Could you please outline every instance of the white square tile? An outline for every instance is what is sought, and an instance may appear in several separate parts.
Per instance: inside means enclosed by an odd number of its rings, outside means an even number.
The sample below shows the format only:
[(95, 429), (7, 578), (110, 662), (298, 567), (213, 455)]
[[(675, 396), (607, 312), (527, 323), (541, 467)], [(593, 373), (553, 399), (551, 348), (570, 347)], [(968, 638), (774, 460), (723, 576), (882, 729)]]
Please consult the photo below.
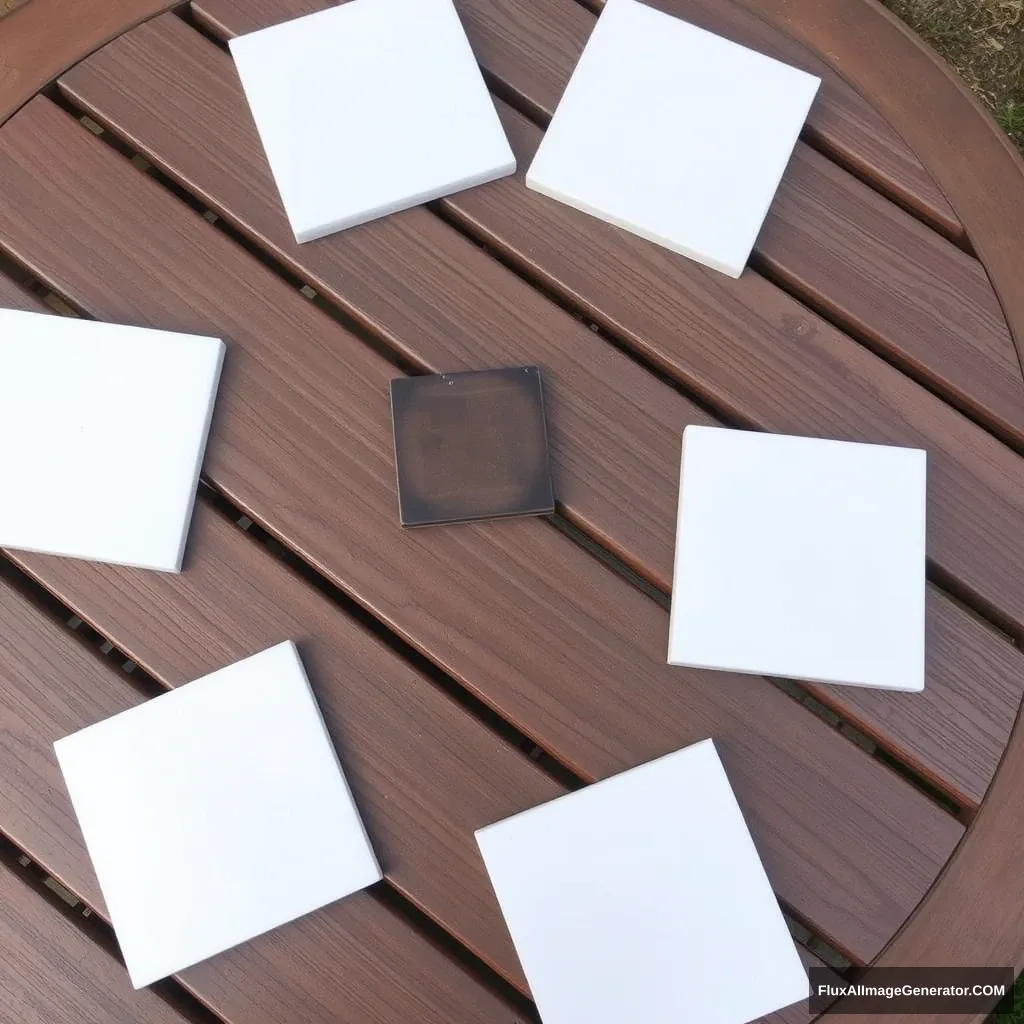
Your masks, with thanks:
[(231, 40), (230, 48), (296, 240), (307, 241), (507, 175), (515, 171), (515, 160), (452, 0), (351, 0), (341, 5)]
[[(742, 1024), (808, 996), (807, 977), (712, 742), (707, 740), (480, 830), (476, 835), (492, 882), (544, 1024), (675, 1024), (689, 1020), (703, 1024)], [(741, 969), (732, 954), (738, 941), (744, 950)]]
[(608, 0), (526, 176), (527, 186), (736, 278), (742, 273), (821, 80), (633, 0)]
[(692, 426), (684, 430), (668, 661), (673, 664), (914, 691), (924, 688), (926, 454), (923, 450)]
[(6, 387), (0, 407), (0, 471), (10, 484), (0, 507), (0, 546), (175, 572), (180, 570), (224, 354), (224, 343), (217, 339), (0, 309), (0, 376)]
[(374, 883), (382, 876), (294, 645), (287, 641), (58, 741), (54, 747), (134, 986), (140, 988)]

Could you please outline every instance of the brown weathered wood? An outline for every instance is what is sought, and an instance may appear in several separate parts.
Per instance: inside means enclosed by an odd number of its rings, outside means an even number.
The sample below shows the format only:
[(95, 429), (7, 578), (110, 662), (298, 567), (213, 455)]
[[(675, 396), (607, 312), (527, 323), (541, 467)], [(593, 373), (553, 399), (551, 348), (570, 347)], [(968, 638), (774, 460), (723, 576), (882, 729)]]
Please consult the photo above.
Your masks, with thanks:
[[(809, 134), (821, 145), (954, 238), (963, 233), (946, 199), (911, 151), (873, 108), (810, 50), (772, 28), (730, 0), (661, 0), (661, 6), (695, 23), (823, 76), (823, 85), (808, 121)], [(551, 116), (569, 76), (562, 57), (569, 52), (574, 66), (593, 25), (593, 16), (581, 5), (563, 0), (459, 0), (457, 7), (478, 60), (495, 76), (502, 86), (544, 116)], [(271, 1), (198, 0), (192, 5), (198, 19), (217, 34), (225, 35), (248, 31), (282, 20), (279, 8)], [(315, 0), (297, 0), (291, 8), (297, 15), (321, 8)], [(524, 87), (523, 68), (529, 68), (528, 88)]]
[(395, 887), (524, 991), (526, 984), (473, 838), (474, 830), (561, 794), (563, 790), (525, 756), (495, 736), (411, 667), (201, 502), (192, 525), (185, 573), (180, 575), (155, 573), (16, 552), (9, 556), (164, 685), (176, 686), (287, 639), (296, 640), (385, 874)]
[[(501, 1024), (517, 1019), (515, 1012), (370, 894), (362, 892), (182, 973), (179, 978), (195, 995), (231, 1024), (279, 1024), (284, 1020), (394, 1024), (480, 1020)], [(104, 915), (105, 909), (51, 748), (55, 739), (137, 704), (143, 699), (115, 669), (68, 632), (42, 615), (0, 578), (0, 614), (5, 625), (0, 637), (0, 694), (5, 740), (0, 746), (2, 777), (17, 784), (0, 786), (0, 829), (79, 897)], [(145, 621), (151, 631), (182, 654), (194, 640), (181, 622), (149, 616)], [(411, 807), (403, 813), (420, 820), (410, 823), (409, 842), (429, 837), (428, 810)], [(123, 970), (109, 980), (111, 1000), (131, 991)], [(321, 662), (315, 639), (303, 644), (303, 654), (311, 653), (311, 676), (315, 681)], [(231, 649), (226, 639), (220, 651), (195, 652), (196, 663), (224, 664), (217, 654)], [(224, 625), (217, 609), (205, 604), (202, 614)], [(348, 754), (345, 735), (339, 737), (343, 756)], [(117, 1016), (118, 1022), (136, 1019), (126, 1012)], [(67, 944), (53, 951), (56, 957), (68, 952)], [(60, 1019), (93, 1020), (85, 1014)]]
[[(1024, 439), (1024, 380), (1002, 313), (981, 265), (802, 144), (798, 146), (756, 248), (763, 265), (801, 295), (969, 408), (974, 414), (1020, 442)], [(487, 68), (538, 107), (550, 113), (562, 91), (593, 22), (572, 0), (546, 5), (542, 15), (518, 4), (515, 22), (503, 15), (501, 4), (479, 3), (464, 11), (467, 23), (482, 34), (477, 52)], [(762, 23), (730, 4), (662, 0), (660, 6), (789, 60), (798, 56), (767, 45), (778, 37)], [(309, 9), (312, 0), (263, 0), (255, 6), (243, 0), (199, 0), (210, 3), (221, 32), (256, 26), (260, 9), (267, 24)], [(509, 202), (488, 232), (499, 242), (525, 202), (538, 200), (510, 182), (501, 195)], [(827, 77), (815, 110), (835, 110), (829, 98), (837, 80), (817, 61), (804, 64)], [(544, 253), (528, 250), (557, 279), (564, 248)], [(520, 178), (532, 158), (540, 133), (534, 128), (530, 143), (519, 152)], [(572, 24), (572, 31), (551, 32), (552, 25)], [(476, 191), (464, 197), (471, 210)], [(843, 82), (842, 97), (855, 94)]]
[(33, 0), (5, 22), (0, 38), (0, 125), (20, 107), (63, 71), (105, 43), (143, 21), (176, 5), (181, 0), (77, 0), (70, 8), (64, 0)]
[[(1024, 362), (1024, 293), (1020, 290), (1021, 239), (1024, 228), (1024, 206), (1018, 198), (1024, 190), (1024, 159), (967, 87), (922, 40), (889, 13), (863, 0), (845, 5), (839, 0), (816, 5), (810, 0), (741, 0), (797, 39), (804, 40), (841, 67), (845, 77), (873, 100), (898, 131), (913, 144), (937, 182), (953, 201), (974, 248), (990, 276), (1013, 333), (1019, 357)], [(886, 39), (886, 59), (877, 59), (877, 45), (864, 49), (866, 40)]]
[[(1020, 443), (1024, 443), (1024, 380), (999, 306), (981, 264), (806, 146), (799, 144), (758, 242), (756, 262), (811, 303), (970, 410), (973, 415)], [(463, 13), (485, 36), (476, 50), (485, 66), (545, 110), (557, 101), (587, 35), (593, 18), (570, 0), (563, 0), (574, 16), (553, 19), (556, 26), (570, 20), (575, 31), (552, 32), (547, 10), (542, 27), (530, 28), (526, 11), (518, 10), (515, 23), (503, 18), (501, 5), (487, 3)], [(548, 278), (551, 287), (566, 295), (559, 279), (565, 260), (562, 245), (536, 250), (523, 241), (522, 212), (547, 218), (557, 205), (524, 189), (521, 181), (540, 139), (539, 128), (508, 124), (520, 119), (509, 109), (501, 109), (507, 127), (518, 136), (519, 175), (491, 188), (453, 196), (447, 204), (473, 230), (523, 262)], [(226, 35), (293, 17), (329, 0), (213, 0), (207, 19)], [(692, 281), (714, 276), (690, 263), (686, 268)], [(545, 84), (553, 68), (558, 70), (558, 81)], [(804, 312), (794, 303), (794, 316)]]
[[(917, 445), (930, 449), (933, 487), (930, 557), (992, 609), (1024, 625), (1024, 582), (1001, 554), (1024, 527), (1024, 464), (1009, 451), (753, 273), (736, 283), (529, 191), (510, 178), (449, 201), (483, 204), (522, 236), (521, 251), (557, 263), (557, 286), (675, 377), (697, 388), (729, 413), (769, 429)], [(130, 78), (142, 97), (118, 88), (115, 77), (130, 70), (118, 63), (106, 74), (105, 108), (115, 112), (122, 131), (281, 256), (333, 290), (339, 301), (421, 365), (451, 369), (485, 356), (486, 334), (505, 355), (531, 344), (529, 359), (565, 360), (565, 342), (555, 338), (536, 356), (538, 326), (523, 322), (532, 300), (475, 253), (463, 251), (419, 210), (305, 248), (294, 246), (230, 62), (209, 52), (205, 83), (212, 94), (200, 96), (187, 75), (199, 71), (200, 51), (167, 19), (113, 45), (97, 60), (106, 66), (138, 44), (133, 62), (144, 69), (154, 34), (164, 31), (176, 40), (163, 59), (189, 63), (189, 70)], [(590, 468), (582, 478), (563, 473), (558, 492), (568, 512), (584, 515), (589, 530), (613, 543), (619, 555), (667, 589), (673, 539), (671, 499), (677, 469), (675, 429), (657, 442), (648, 434), (629, 460), (620, 460), (614, 479), (646, 496), (644, 507), (623, 513), (621, 496), (611, 493), (608, 466)], [(504, 317), (490, 318), (487, 299), (479, 293), (462, 309), (450, 298), (463, 290), (445, 280), (446, 273), (516, 298)], [(586, 383), (593, 389), (608, 381), (636, 388), (636, 378), (604, 362)], [(642, 399), (649, 420), (664, 420), (666, 405), (648, 390)], [(449, 295), (445, 308), (415, 317), (428, 295)], [(88, 79), (94, 60), (67, 77), (68, 88)], [(599, 453), (573, 451), (566, 462), (612, 456), (608, 446)], [(296, 0), (264, 0), (285, 17)], [(619, 401), (603, 417), (622, 423)], [(174, 103), (159, 94), (161, 86), (176, 90)], [(645, 461), (655, 472), (641, 481)], [(658, 519), (643, 529), (647, 512)], [(587, 342), (573, 339), (579, 352)], [(222, 159), (229, 146), (234, 160)]]
[[(557, 416), (553, 436), (559, 500), (566, 513), (664, 590), (670, 586), (680, 422), (706, 422), (708, 418), (614, 353), (609, 346), (568, 319), (421, 209), (307, 246), (297, 246), (292, 239), (254, 131), (238, 131), (250, 121), (229, 60), (172, 16), (148, 24), (104, 50), (61, 80), (66, 92), (215, 206), (323, 292), (359, 316), (419, 364), (438, 371), (515, 361), (541, 363)], [(968, 805), (979, 802), (997, 765), (1024, 688), (1024, 675), (996, 637), (988, 636), (943, 596), (930, 603), (937, 635), (968, 631), (1003, 669), (992, 697), (961, 683), (968, 653), (946, 646), (929, 666), (929, 700), (899, 705), (899, 695), (820, 687), (815, 691), (867, 731), (884, 738), (891, 731), (891, 748)], [(676, 345), (679, 323), (694, 320), (703, 334), (709, 316), (723, 325), (707, 338), (709, 357), (736, 343), (735, 313), (722, 292), (706, 312), (709, 291), (688, 287), (694, 303), (683, 318), (670, 304), (681, 291), (677, 281), (654, 279), (623, 289), (645, 265), (621, 255), (614, 265), (584, 232), (597, 222), (576, 215), (564, 234), (573, 241), (573, 261), (563, 260), (555, 238), (566, 208), (551, 204), (552, 216), (519, 200), (534, 195), (515, 184), (504, 207), (508, 220), (546, 231), (561, 264), (602, 267), (601, 295), (639, 308), (664, 345)], [(865, 374), (881, 371), (884, 380), (904, 380), (833, 331), (821, 338), (824, 351), (845, 343), (861, 360)], [(728, 363), (730, 386), (742, 385), (744, 402), (772, 402), (756, 376), (739, 373)], [(763, 359), (765, 325), (759, 317), (747, 323), (745, 337), (752, 358)], [(453, 198), (452, 203), (471, 203), (499, 193), (490, 187)], [(800, 426), (830, 432), (833, 422), (816, 418)], [(801, 307), (783, 307), (779, 317), (798, 315)], [(850, 388), (833, 370), (834, 390)], [(866, 377), (864, 390), (873, 396), (875, 383)], [(613, 435), (607, 431), (608, 419), (621, 425)], [(830, 413), (814, 403), (812, 416)]]
[(18, 876), (18, 868), (0, 862), (0, 988), (4, 1021), (21, 1024), (63, 1024), (71, 1021), (104, 1024), (185, 1024), (188, 1020), (150, 990), (135, 991), (130, 987), (124, 968), (112, 956)]
[[(1024, 161), (968, 90), (924, 44), (878, 5), (844, 0), (749, 0), (759, 11), (836, 62), (854, 85), (875, 98), (876, 104), (915, 147), (951, 199), (999, 295), (1019, 353), (1024, 354), (1024, 247)], [(1006, 894), (1024, 892), (1024, 859), (1020, 845), (1024, 830), (1024, 735), (1019, 722), (983, 808), (953, 860), (906, 927), (886, 951), (881, 963), (1013, 963), (1019, 971), (1024, 965), (1024, 906)], [(954, 1017), (893, 1016), (894, 1024), (940, 1024)], [(1020, 535), (1007, 550), (1008, 561), (1019, 561)], [(982, 1021), (984, 1013), (957, 1018), (962, 1021)]]
[[(918, 793), (764, 680), (668, 668), (665, 662), (666, 613), (553, 528), (535, 520), (403, 532), (397, 521), (387, 391), (393, 368), (224, 236), (46, 100), (39, 97), (6, 126), (0, 160), (0, 241), (78, 306), (100, 318), (220, 335), (230, 341), (205, 471), (234, 501), (463, 683), (587, 779), (599, 778), (709, 735), (715, 736), (776, 890), (798, 913), (858, 959), (871, 958), (920, 899), (962, 834), (961, 827)], [(562, 405), (548, 409), (557, 432)], [(101, 258), (109, 273), (94, 272)]]
[(967, 411), (971, 416), (1019, 445), (1024, 437), (1024, 380), (1003, 313), (982, 265), (863, 185), (809, 147), (798, 145), (759, 237), (755, 264), (798, 296)]
[(968, 809), (980, 805), (1003, 756), (1021, 702), (1024, 685), (1024, 657), (1012, 642), (953, 604), (942, 592), (930, 587), (927, 599), (926, 652), (926, 690), (917, 694), (878, 691), (864, 688), (815, 686), (810, 689), (823, 702), (850, 719), (890, 750), (900, 750), (908, 764)]
[(12, 14), (18, 8), (29, 2), (29, 0), (0, 0), (0, 19)]
[[(235, 646), (243, 635), (255, 650), (286, 634), (291, 617), (302, 617), (301, 633), (313, 631), (319, 618), (309, 607), (324, 603), (296, 582), (288, 571), (250, 553), (205, 504), (198, 505), (190, 537), (189, 587), (183, 587), (184, 578), (152, 574), (12, 551), (8, 555), (97, 629), (116, 640), (151, 675), (172, 686), (177, 677), (193, 678), (239, 655)], [(435, 822), (421, 813), (443, 794), (444, 812), (464, 820), (446, 822), (445, 851), (430, 850), (432, 868), (444, 870), (451, 857), (458, 885), (448, 895), (447, 913), (434, 916), (451, 929), (454, 918), (450, 911), (475, 895), (474, 876), (481, 874), (478, 856), (467, 866), (459, 850), (477, 826), (462, 810), (486, 806), (478, 821), (490, 822), (559, 794), (560, 788), (521, 763), (504, 746), (493, 760), (481, 756), (480, 743), (468, 743), (458, 714), (448, 722), (421, 779), (430, 792), (411, 798), (404, 784), (408, 736), (387, 737), (385, 753), (402, 750), (402, 756), (388, 757), (384, 781), (372, 780), (380, 789), (362, 788), (358, 757), (346, 747), (346, 769), (390, 881), (424, 909), (422, 892), (409, 889), (405, 863), (421, 859), (424, 836), (433, 837)], [(341, 735), (332, 703), (324, 698), (324, 687), (339, 663), (346, 667), (350, 679), (363, 671), (350, 645), (320, 665), (316, 673), (319, 701), (333, 736)], [(388, 837), (375, 826), (374, 815), (394, 812), (393, 797), (405, 808), (412, 802), (415, 820), (402, 823), (401, 847), (414, 849), (412, 859), (388, 848)], [(474, 769), (451, 779), (436, 776), (436, 749), (450, 745), (471, 754)], [(0, 274), (0, 306), (45, 311), (43, 303)], [(806, 1024), (812, 1017), (800, 1002), (762, 1020), (764, 1024)], [(403, 692), (420, 728), (434, 716), (422, 712), (423, 698)], [(500, 794), (507, 796), (515, 779), (516, 806), (490, 802), (497, 781), (506, 782)], [(52, 628), (38, 621), (30, 647), (50, 646)], [(514, 955), (510, 972), (499, 956), (490, 962), (519, 985), (521, 970)], [(797, 947), (806, 967), (826, 966), (804, 947)], [(508, 943), (506, 930), (491, 907), (491, 923)], [(159, 633), (151, 629), (153, 621), (171, 622)], [(306, 641), (301, 652), (309, 665), (311, 643)], [(277, 633), (253, 633), (270, 622)], [(337, 631), (336, 614), (322, 636)], [(342, 715), (346, 731), (354, 731), (351, 716)], [(361, 636), (356, 646), (362, 650), (371, 645)], [(476, 951), (487, 959), (487, 948), (477, 944)], [(220, 660), (209, 658), (210, 650), (222, 652)], [(405, 718), (409, 710), (403, 703), (397, 714)], [(162, 584), (142, 591), (139, 583)], [(407, 676), (411, 670), (401, 665), (398, 675)], [(180, 643), (181, 636), (190, 637), (187, 648)], [(273, 618), (259, 617), (269, 607)]]

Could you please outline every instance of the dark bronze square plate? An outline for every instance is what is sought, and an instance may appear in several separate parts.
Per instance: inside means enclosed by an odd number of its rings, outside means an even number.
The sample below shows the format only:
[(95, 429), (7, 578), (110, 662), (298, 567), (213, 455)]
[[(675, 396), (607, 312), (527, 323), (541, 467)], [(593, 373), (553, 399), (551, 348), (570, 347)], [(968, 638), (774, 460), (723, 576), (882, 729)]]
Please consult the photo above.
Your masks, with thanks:
[(401, 524), (408, 527), (515, 516), (548, 514), (555, 511), (540, 370), (536, 367), (528, 366), (395, 379), (390, 384)]

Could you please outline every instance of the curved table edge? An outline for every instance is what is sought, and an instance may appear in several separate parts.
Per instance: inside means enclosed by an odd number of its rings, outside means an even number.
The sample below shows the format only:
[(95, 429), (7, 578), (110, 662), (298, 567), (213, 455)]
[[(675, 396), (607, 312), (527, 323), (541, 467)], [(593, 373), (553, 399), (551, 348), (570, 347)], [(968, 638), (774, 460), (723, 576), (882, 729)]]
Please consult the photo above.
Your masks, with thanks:
[(121, 34), (154, 16), (181, 5), (181, 0), (79, 0), (70, 12), (64, 0), (30, 0), (0, 21), (0, 127), (21, 107), (68, 69)]
[[(967, 86), (917, 34), (875, 0), (741, 0), (749, 9), (811, 48), (874, 105), (909, 146), (949, 200), (993, 286), (1009, 326), (1024, 377), (1024, 290), (1014, 286), (1024, 275), (1024, 158)], [(884, 49), (886, 60), (872, 59)]]
[[(1024, 290), (1013, 287), (1024, 275), (1024, 161), (977, 100), (926, 45), (891, 14), (870, 0), (746, 0), (756, 12), (813, 48), (877, 106), (909, 144), (951, 202), (993, 283), (1020, 357), (1024, 356)], [(1019, 717), (990, 790), (973, 824), (923, 901), (878, 959), (878, 964), (1011, 964), (1024, 968), (1024, 906), (1007, 906), (1006, 894), (1024, 892), (1024, 803), (1014, 798), (1024, 787), (1024, 725)], [(82, 0), (71, 19), (61, 9), (61, 0), (32, 0), (6, 17), (0, 27), (0, 125), (67, 69), (126, 30), (179, 5), (181, 0)], [(887, 34), (897, 52), (885, 62), (865, 61), (865, 55), (877, 51), (878, 34)], [(5, 54), (17, 52), (27, 59), (39, 53), (20, 70)], [(980, 166), (969, 154), (986, 148), (993, 156)], [(933, 121), (940, 111), (948, 123), (941, 132)], [(891, 1021), (922, 1024), (920, 1015)], [(1022, 202), (1006, 198), (1019, 191)]]
[[(905, 139), (950, 200), (1000, 300), (1018, 355), (1024, 365), (1024, 226), (1024, 160), (971, 91), (918, 36), (874, 0), (744, 0), (754, 10), (814, 49), (872, 102)], [(1024, 720), (1020, 713), (987, 796), (967, 833), (924, 899), (876, 961), (880, 965), (971, 965), (1024, 967), (1024, 829)], [(891, 1015), (892, 1024), (921, 1024), (932, 1017)], [(983, 1021), (987, 1014), (966, 1015), (965, 1020)], [(871, 58), (884, 49), (886, 61)], [(953, 1018), (934, 1017), (936, 1024)], [(863, 1017), (863, 1024), (878, 1018)]]

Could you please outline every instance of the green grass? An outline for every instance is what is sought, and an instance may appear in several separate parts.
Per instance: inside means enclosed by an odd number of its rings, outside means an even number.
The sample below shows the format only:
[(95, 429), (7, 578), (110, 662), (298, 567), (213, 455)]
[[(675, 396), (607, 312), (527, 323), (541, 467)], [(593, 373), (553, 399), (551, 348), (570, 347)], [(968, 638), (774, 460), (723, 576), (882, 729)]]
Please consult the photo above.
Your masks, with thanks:
[(995, 119), (1007, 133), (1012, 137), (1024, 139), (1024, 103), (1013, 100), (1007, 100), (995, 109)]
[(1004, 1013), (994, 1013), (989, 1019), (988, 1024), (1024, 1024), (1024, 974), (1017, 981), (1015, 988), (1015, 1009)]

